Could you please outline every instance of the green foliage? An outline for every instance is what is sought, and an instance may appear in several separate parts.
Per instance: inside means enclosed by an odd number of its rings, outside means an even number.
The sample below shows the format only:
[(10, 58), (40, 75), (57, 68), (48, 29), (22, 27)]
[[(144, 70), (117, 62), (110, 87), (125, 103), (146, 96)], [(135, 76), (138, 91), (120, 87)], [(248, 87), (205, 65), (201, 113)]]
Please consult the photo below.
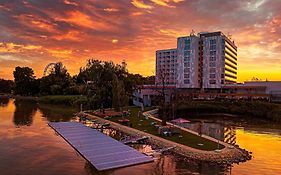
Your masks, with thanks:
[[(73, 95), (77, 94), (77, 91), (73, 90), (76, 88), (74, 83), (66, 68), (64, 67), (62, 63), (57, 63), (51, 71), (51, 72), (49, 75), (42, 78), (40, 84), (40, 93), (43, 95), (65, 95), (63, 94), (69, 95)], [(72, 89), (69, 88), (71, 87)]]
[(144, 78), (140, 75), (129, 74), (125, 67), (121, 65), (111, 62), (95, 60), (94, 59), (90, 59), (85, 67), (81, 68), (79, 74), (75, 77), (75, 81), (79, 84), (83, 84), (87, 87), (84, 90), (84, 95), (86, 95), (94, 108), (112, 107), (113, 106), (118, 109), (124, 106), (128, 103), (128, 98), (132, 93), (133, 89), (138, 85), (142, 84)]
[(39, 81), (35, 79), (34, 73), (32, 69), (28, 67), (16, 67), (14, 73), (13, 71), (14, 76), (15, 88), (15, 93), (21, 95), (33, 95), (38, 94), (39, 90)]
[(38, 101), (41, 103), (52, 104), (61, 105), (78, 106), (81, 104), (87, 104), (87, 98), (85, 96), (75, 95), (65, 95), (67, 96), (59, 95), (53, 95), (49, 96), (45, 96), (39, 97)]
[[(93, 108), (103, 108), (117, 106), (118, 111), (129, 103), (129, 99), (137, 85), (141, 85), (145, 83), (154, 84), (154, 76), (148, 77), (144, 77), (138, 74), (132, 74), (128, 72), (125, 66), (126, 64), (119, 65), (109, 61), (102, 61), (91, 59), (89, 59), (85, 67), (81, 68), (79, 74), (71, 77), (66, 68), (62, 63), (55, 64), (48, 75), (43, 77), (40, 79), (35, 79), (34, 74), (32, 69), (27, 67), (21, 68), (17, 67), (14, 73), (15, 79), (15, 93), (21, 95), (40, 95), (44, 96), (53, 95), (82, 95), (86, 96), (90, 106)], [(4, 91), (10, 91), (11, 88), (7, 88), (9, 89)], [(114, 83), (114, 77), (116, 77), (116, 81)]]
[(117, 76), (114, 75), (113, 77), (112, 88), (112, 95), (113, 93), (112, 101), (112, 107), (117, 111), (122, 111), (122, 108), (128, 105), (128, 98), (125, 91), (124, 84), (122, 81), (118, 80)]

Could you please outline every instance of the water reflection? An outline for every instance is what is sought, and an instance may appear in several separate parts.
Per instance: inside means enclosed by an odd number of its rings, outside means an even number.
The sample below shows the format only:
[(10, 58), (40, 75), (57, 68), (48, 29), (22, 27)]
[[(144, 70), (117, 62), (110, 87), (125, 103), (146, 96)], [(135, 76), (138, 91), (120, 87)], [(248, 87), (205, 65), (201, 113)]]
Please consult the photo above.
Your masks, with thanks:
[(0, 107), (6, 107), (7, 106), (9, 102), (9, 98), (5, 97), (0, 97)]
[[(74, 110), (66, 107), (45, 105), (40, 105), (12, 100), (7, 104), (7, 100), (3, 100), (3, 107), (0, 107), (0, 175), (20, 174), (61, 175), (121, 175), (132, 174), (137, 175), (141, 174), (152, 175), (177, 175), (202, 174), (206, 175), (227, 174), (252, 175), (280, 174), (281, 170), (281, 164), (280, 160), (281, 154), (281, 133), (280, 126), (274, 129), (271, 127), (272, 123), (249, 125), (245, 126), (244, 123), (233, 118), (214, 120), (204, 120), (202, 131), (207, 134), (220, 139), (224, 138), (230, 132), (231, 137), (235, 138), (237, 144), (246, 149), (253, 152), (253, 159), (244, 163), (238, 165), (234, 164), (233, 167), (226, 167), (215, 164), (203, 162), (196, 162), (184, 158), (176, 154), (160, 155), (156, 157), (155, 162), (151, 163), (106, 171), (100, 173), (93, 167), (60, 137), (55, 134), (53, 130), (48, 127), (47, 121), (65, 121), (76, 120), (73, 117)], [(123, 134), (109, 128), (105, 128), (102, 132), (119, 140), (123, 137)], [(146, 144), (140, 145), (130, 145), (141, 152), (149, 152), (155, 149), (153, 145)], [(197, 122), (203, 118), (194, 118), (195, 122), (191, 122), (190, 128), (196, 128)], [(27, 124), (32, 125), (31, 127), (14, 127), (14, 125), (22, 126)], [(224, 133), (223, 135), (217, 133)], [(229, 132), (226, 128), (229, 128)]]
[(38, 105), (38, 108), (42, 114), (42, 117), (46, 118), (48, 121), (53, 122), (60, 122), (60, 121), (64, 122), (69, 121), (73, 118), (73, 114), (78, 111), (77, 110), (77, 109), (72, 107), (60, 105), (53, 105), (42, 104)]
[(16, 126), (24, 126), (24, 125), (28, 126), (32, 125), (33, 121), (33, 117), (37, 109), (37, 104), (33, 102), (19, 100), (15, 100), (14, 103), (15, 106), (14, 117), (13, 121)]
[(236, 144), (236, 130), (235, 126), (225, 125), (224, 123), (212, 122), (204, 122), (192, 121), (194, 122), (185, 123), (181, 123), (180, 126), (184, 127), (191, 130), (195, 131), (202, 134), (207, 135), (221, 141), (223, 141), (230, 144)]

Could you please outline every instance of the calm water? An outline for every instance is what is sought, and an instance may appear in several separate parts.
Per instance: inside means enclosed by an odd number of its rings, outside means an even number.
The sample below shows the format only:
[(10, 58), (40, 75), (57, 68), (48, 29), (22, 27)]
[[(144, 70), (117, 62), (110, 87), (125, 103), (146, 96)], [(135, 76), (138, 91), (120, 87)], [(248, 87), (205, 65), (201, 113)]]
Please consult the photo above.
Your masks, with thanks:
[[(5, 99), (0, 99), (0, 175), (45, 174), (51, 175), (62, 174), (72, 175), (99, 174), (111, 174), (122, 175), (131, 174), (138, 175), (144, 174), (148, 175), (177, 174), (240, 174), (250, 175), (281, 174), (281, 130), (276, 129), (272, 129), (271, 125), (251, 125), (227, 119), (225, 123), (206, 121), (203, 125), (204, 132), (218, 139), (227, 141), (238, 144), (242, 147), (253, 152), (253, 158), (251, 161), (230, 167), (223, 167), (216, 165), (212, 165), (201, 162), (192, 162), (173, 155), (163, 155), (158, 158), (152, 163), (140, 165), (102, 172), (98, 172), (92, 167), (80, 156), (62, 139), (47, 125), (47, 121), (65, 121), (76, 120), (73, 116), (75, 109), (64, 107), (57, 107), (45, 105), (39, 105), (26, 102), (17, 102), (13, 100)], [(148, 152), (152, 150), (152, 147), (148, 145), (135, 145), (135, 148), (143, 152)], [(123, 137), (115, 131), (109, 129), (104, 132), (115, 137)], [(197, 123), (194, 121), (190, 127), (196, 128)]]

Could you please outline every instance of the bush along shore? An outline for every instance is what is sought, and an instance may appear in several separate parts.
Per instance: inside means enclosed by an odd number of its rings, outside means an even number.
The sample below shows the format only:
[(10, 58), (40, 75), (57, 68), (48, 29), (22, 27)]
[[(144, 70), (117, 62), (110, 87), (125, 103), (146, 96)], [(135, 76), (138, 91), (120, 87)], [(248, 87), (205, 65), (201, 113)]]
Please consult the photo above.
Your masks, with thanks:
[(276, 104), (267, 102), (257, 101), (189, 101), (191, 102), (181, 103), (176, 106), (177, 115), (179, 116), (183, 116), (187, 114), (193, 114), (216, 113), (220, 113), (235, 114), (248, 117), (265, 119), (268, 120), (279, 122), (281, 122), (281, 104)]
[(12, 98), (18, 101), (25, 101), (36, 102), (44, 104), (59, 105), (64, 105), (68, 106), (79, 107), (82, 103), (82, 105), (87, 107), (90, 105), (86, 96), (76, 95), (57, 95), (41, 96), (37, 97), (31, 96), (23, 96), (6, 94), (4, 95), (0, 95), (0, 98)]
[(219, 151), (213, 151), (215, 150), (210, 151), (197, 149), (169, 140), (160, 137), (137, 129), (122, 125), (122, 124), (115, 122), (109, 120), (95, 115), (92, 115), (90, 111), (86, 112), (81, 112), (76, 115), (80, 117), (85, 117), (90, 120), (92, 120), (100, 124), (110, 124), (110, 127), (116, 130), (128, 134), (126, 135), (139, 136), (149, 136), (149, 143), (156, 145), (160, 147), (175, 147), (171, 150), (176, 154), (181, 155), (191, 160), (211, 162), (213, 163), (224, 164), (231, 165), (229, 164), (243, 162), (251, 159), (251, 153), (245, 150), (238, 147), (234, 147), (224, 143), (225, 147)]

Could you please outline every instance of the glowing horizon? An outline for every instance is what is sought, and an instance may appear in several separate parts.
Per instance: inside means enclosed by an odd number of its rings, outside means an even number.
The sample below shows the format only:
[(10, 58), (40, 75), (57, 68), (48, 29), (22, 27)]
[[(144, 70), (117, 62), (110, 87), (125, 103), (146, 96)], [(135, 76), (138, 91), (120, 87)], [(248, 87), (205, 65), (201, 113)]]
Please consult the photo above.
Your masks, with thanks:
[(238, 48), (238, 82), (250, 80), (254, 77), (271, 80), (281, 80), (281, 2), (270, 0), (227, 1), (219, 0), (215, 1), (205, 0), (127, 0), (119, 1), (109, 0), (104, 3), (93, 0), (86, 0), (81, 3), (75, 0), (33, 1), (22, 0), (13, 2), (9, 1), (0, 1), (0, 78), (13, 79), (13, 71), (16, 66), (27, 66), (32, 68), (38, 78), (42, 76), (44, 68), (48, 63), (61, 61), (67, 68), (72, 76), (79, 72), (79, 68), (85, 66), (87, 59), (93, 58), (106, 61), (112, 60), (115, 64), (126, 60), (129, 72), (141, 74), (145, 76), (153, 75), (155, 71), (155, 51), (159, 49), (176, 48), (176, 37), (189, 35), (193, 28), (196, 32), (207, 31), (221, 31), (226, 34), (230, 33)]

